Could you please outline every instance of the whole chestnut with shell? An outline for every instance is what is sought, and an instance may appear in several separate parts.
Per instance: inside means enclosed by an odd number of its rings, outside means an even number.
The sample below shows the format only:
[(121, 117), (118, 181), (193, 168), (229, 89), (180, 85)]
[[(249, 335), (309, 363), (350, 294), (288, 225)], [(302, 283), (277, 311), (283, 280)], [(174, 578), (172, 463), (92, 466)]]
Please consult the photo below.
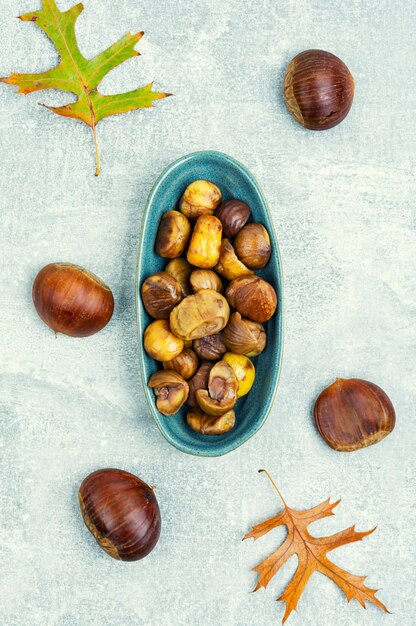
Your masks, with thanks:
[(250, 207), (245, 202), (235, 199), (231, 199), (220, 205), (214, 214), (222, 222), (224, 236), (227, 238), (233, 238), (244, 226), (250, 217), (251, 211)]
[(238, 233), (234, 242), (234, 246), (237, 257), (244, 265), (253, 270), (264, 268), (267, 264), (270, 258), (271, 252), (270, 238), (267, 230), (261, 223), (252, 223), (247, 225)]
[(150, 316), (156, 319), (168, 319), (171, 311), (182, 299), (182, 293), (181, 288), (176, 279), (167, 272), (158, 272), (150, 276), (143, 282), (141, 289), (141, 294), (143, 303), (146, 310)]
[(267, 321), (274, 315), (277, 305), (277, 298), (276, 293), (272, 285), (260, 277), (254, 275), (252, 276), (243, 276), (232, 281), (228, 286), (226, 290), (226, 297), (230, 305), (238, 311), (243, 316), (248, 318), (253, 321), (262, 323)]

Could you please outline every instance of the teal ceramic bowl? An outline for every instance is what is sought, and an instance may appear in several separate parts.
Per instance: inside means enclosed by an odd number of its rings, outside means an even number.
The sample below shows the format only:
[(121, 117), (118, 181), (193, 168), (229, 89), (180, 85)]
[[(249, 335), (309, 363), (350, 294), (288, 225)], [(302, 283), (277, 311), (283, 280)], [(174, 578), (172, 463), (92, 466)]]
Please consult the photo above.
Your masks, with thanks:
[[(279, 250), (266, 201), (255, 179), (244, 166), (229, 156), (218, 152), (206, 151), (187, 155), (174, 162), (161, 174), (151, 192), (144, 212), (141, 235), (139, 243), (136, 294), (137, 316), (142, 380), (150, 410), (162, 434), (176, 448), (186, 453), (201, 456), (217, 456), (225, 454), (240, 446), (250, 438), (262, 427), (269, 413), (276, 392), (281, 366), (282, 354), (283, 306), (282, 271)], [(155, 254), (154, 248), (159, 222), (163, 213), (176, 207), (186, 186), (196, 179), (206, 179), (212, 181), (221, 189), (224, 201), (233, 197), (243, 200), (252, 208), (252, 220), (264, 224), (270, 235), (272, 246), (272, 254), (268, 266), (257, 273), (273, 284), (278, 296), (278, 306), (276, 314), (265, 326), (267, 334), (267, 346), (263, 353), (253, 360), (256, 368), (256, 378), (250, 394), (238, 400), (236, 407), (236, 424), (233, 430), (221, 436), (208, 436), (199, 434), (191, 430), (186, 423), (186, 406), (175, 416), (165, 417), (157, 411), (153, 391), (147, 387), (147, 381), (158, 368), (157, 363), (147, 355), (143, 347), (143, 334), (146, 327), (151, 321), (141, 302), (140, 287), (146, 277), (165, 268), (168, 261)]]

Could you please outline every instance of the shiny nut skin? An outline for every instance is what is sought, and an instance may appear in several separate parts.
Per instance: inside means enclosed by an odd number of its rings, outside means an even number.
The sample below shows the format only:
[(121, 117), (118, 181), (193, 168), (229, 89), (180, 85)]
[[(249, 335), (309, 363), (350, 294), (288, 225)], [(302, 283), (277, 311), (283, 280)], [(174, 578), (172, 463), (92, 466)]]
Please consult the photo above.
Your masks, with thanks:
[(175, 278), (179, 284), (184, 297), (192, 294), (193, 292), (190, 282), (190, 276), (194, 269), (188, 262), (185, 258), (178, 258), (170, 261), (166, 267), (165, 271)]
[(317, 398), (314, 409), (314, 417), (316, 425), (322, 437), (334, 449), (340, 451), (352, 451), (375, 444), (391, 433), (395, 426), (396, 419), (394, 407), (386, 393), (378, 386), (370, 382), (359, 379), (336, 379), (334, 383), (324, 390)]
[(287, 108), (298, 123), (310, 130), (324, 130), (332, 128), (341, 122), (347, 115), (352, 105), (354, 94), (354, 80), (347, 66), (337, 57), (333, 54), (322, 50), (307, 50), (294, 57), (287, 68), (284, 85), (284, 92)]
[(230, 305), (238, 311), (242, 316), (254, 321), (262, 323), (267, 321), (274, 315), (277, 305), (277, 297), (274, 288), (266, 281), (257, 276), (245, 276), (236, 279), (229, 284), (226, 291), (226, 297)]
[(220, 253), (222, 230), (221, 222), (215, 216), (203, 215), (198, 218), (193, 231), (190, 242), (187, 254), (187, 259), (190, 264), (200, 268), (207, 269), (213, 268), (217, 264)]
[(221, 204), (216, 211), (215, 214), (220, 220), (222, 224), (224, 236), (227, 238), (233, 238), (243, 227), (249, 219), (251, 212), (250, 207), (245, 203), (236, 199), (231, 199), (226, 202)]
[(141, 294), (144, 307), (150, 316), (156, 319), (168, 319), (171, 311), (182, 299), (182, 292), (179, 284), (173, 276), (166, 272), (158, 272), (150, 276), (143, 282), (141, 289)]
[(187, 187), (181, 199), (179, 207), (182, 213), (191, 220), (195, 220), (202, 215), (212, 215), (221, 201), (222, 197), (220, 189), (212, 182), (204, 180), (196, 180)]
[(223, 360), (228, 363), (233, 370), (238, 382), (237, 399), (249, 393), (254, 383), (255, 377), (255, 368), (253, 364), (247, 356), (241, 354), (237, 354), (230, 352), (226, 352), (223, 357)]
[(271, 252), (270, 238), (267, 230), (262, 224), (256, 223), (252, 223), (245, 226), (238, 234), (234, 242), (234, 246), (237, 257), (246, 266), (251, 269), (260, 269), (266, 266), (270, 258)]
[(241, 313), (235, 312), (230, 317), (229, 321), (226, 327), (222, 332), (224, 342), (230, 351), (237, 354), (242, 354), (251, 357), (255, 357), (262, 353), (266, 345), (267, 338), (265, 330), (261, 324), (241, 317)]
[(147, 327), (144, 333), (144, 348), (151, 358), (162, 362), (171, 360), (178, 356), (184, 349), (184, 342), (173, 334), (170, 329), (169, 324), (167, 320), (156, 320)]
[(201, 434), (212, 436), (224, 434), (230, 431), (235, 426), (235, 413), (233, 409), (220, 416), (216, 417), (204, 413), (199, 409), (187, 412), (187, 422), (191, 429)]
[(193, 348), (198, 357), (202, 359), (215, 361), (221, 359), (223, 354), (228, 351), (224, 343), (221, 332), (204, 337), (194, 340), (193, 344)]
[(196, 373), (198, 369), (198, 357), (192, 349), (184, 349), (177, 357), (169, 361), (163, 362), (163, 369), (173, 370), (180, 374), (185, 380), (192, 378)]
[(221, 280), (217, 274), (213, 271), (208, 269), (197, 269), (192, 272), (190, 278), (191, 285), (194, 292), (196, 292), (202, 289), (211, 289), (216, 291), (220, 293), (223, 293), (224, 288)]
[(186, 298), (176, 307), (172, 311), (170, 315), (170, 326), (174, 335), (184, 341), (193, 340), (220, 332), (226, 325), (228, 321), (230, 313), (228, 302), (222, 295), (215, 291), (208, 289), (203, 289), (193, 295)]
[(214, 365), (209, 374), (208, 383), (208, 390), (200, 389), (196, 391), (195, 396), (200, 409), (205, 413), (216, 416), (222, 415), (233, 408), (237, 400), (238, 381), (231, 366), (222, 359)]
[(147, 385), (153, 390), (157, 399), (156, 404), (159, 412), (166, 416), (174, 415), (181, 408), (188, 398), (189, 388), (187, 383), (181, 375), (175, 371), (171, 370), (163, 370), (154, 373), (150, 378)]
[(214, 364), (209, 362), (204, 361), (195, 375), (190, 379), (189, 384), (189, 393), (187, 402), (189, 406), (194, 407), (198, 407), (198, 403), (195, 396), (197, 389), (208, 389), (208, 384), (209, 374)]
[(157, 234), (155, 249), (156, 253), (165, 258), (176, 258), (181, 256), (184, 252), (188, 244), (191, 233), (191, 226), (188, 219), (179, 211), (171, 210), (163, 214)]
[(225, 278), (230, 281), (241, 276), (252, 274), (253, 272), (241, 262), (237, 256), (233, 246), (228, 239), (223, 239), (221, 243), (220, 254), (218, 262), (215, 267), (215, 271), (222, 275)]

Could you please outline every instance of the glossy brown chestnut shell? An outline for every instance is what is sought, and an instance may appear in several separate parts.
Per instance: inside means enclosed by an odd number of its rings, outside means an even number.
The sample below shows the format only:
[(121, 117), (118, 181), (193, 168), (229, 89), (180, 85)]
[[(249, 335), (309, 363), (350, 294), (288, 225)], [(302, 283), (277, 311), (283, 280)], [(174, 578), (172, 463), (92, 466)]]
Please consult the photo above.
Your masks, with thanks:
[(347, 66), (334, 54), (321, 50), (312, 49), (302, 52), (292, 59), (287, 69), (284, 86), (285, 101), (288, 109), (299, 124), (311, 130), (324, 130), (332, 128), (341, 122), (347, 115), (352, 105), (354, 93), (354, 80)]
[(277, 305), (277, 298), (276, 293), (271, 284), (257, 276), (244, 276), (236, 279), (229, 284), (226, 290), (226, 297), (230, 305), (238, 311), (243, 316), (260, 323), (268, 321), (274, 315)]
[(242, 264), (251, 269), (260, 269), (265, 267), (270, 259), (271, 251), (270, 238), (267, 230), (262, 224), (256, 223), (252, 223), (245, 226), (238, 234), (234, 242), (235, 253)]
[(251, 212), (250, 208), (246, 203), (236, 199), (231, 199), (220, 205), (214, 214), (221, 222), (223, 226), (223, 233), (226, 238), (233, 238), (243, 227), (249, 219)]
[(330, 446), (336, 450), (343, 451), (353, 451), (377, 443), (388, 435), (394, 428), (396, 419), (394, 407), (386, 393), (378, 386), (370, 382), (359, 379), (336, 379), (336, 381), (322, 392), (317, 399), (314, 408), (314, 417), (316, 425), (321, 435)]
[(84, 522), (102, 549), (114, 559), (126, 561), (135, 561), (143, 558), (151, 552), (159, 539), (161, 528), (161, 518), (158, 503), (153, 489), (137, 477), (125, 471), (117, 469), (101, 469), (90, 474), (82, 483), (79, 490), (79, 503)]
[(175, 210), (171, 210), (163, 214), (157, 234), (155, 247), (156, 253), (165, 258), (176, 258), (181, 256), (184, 252), (188, 244), (191, 233), (191, 226), (187, 217), (180, 212)]
[(213, 436), (227, 433), (235, 426), (235, 414), (234, 410), (231, 410), (222, 415), (217, 417), (203, 413), (200, 409), (195, 409), (187, 413), (187, 422), (191, 429), (201, 434)]
[(202, 389), (208, 390), (208, 384), (209, 374), (214, 364), (206, 361), (201, 364), (199, 369), (195, 375), (189, 380), (189, 391), (187, 403), (192, 407), (197, 407), (199, 406), (195, 395), (197, 390)]
[(194, 340), (193, 344), (193, 348), (198, 357), (205, 360), (211, 360), (213, 361), (221, 359), (223, 354), (227, 353), (227, 347), (224, 343), (221, 332)]
[(156, 319), (168, 319), (171, 311), (182, 299), (182, 292), (179, 284), (176, 279), (167, 272), (162, 271), (149, 276), (143, 283), (141, 289), (141, 293), (143, 304), (149, 315)]
[(63, 263), (53, 263), (44, 267), (37, 275), (34, 281), (32, 291), (33, 303), (40, 318), (54, 331), (74, 337), (85, 337), (93, 335), (102, 329), (111, 319), (114, 308), (114, 299), (111, 291), (104, 282), (91, 272), (73, 264)]
[(222, 332), (224, 342), (230, 351), (237, 354), (242, 354), (251, 357), (255, 357), (262, 353), (266, 345), (266, 332), (261, 324), (241, 317), (241, 313), (235, 312), (230, 316), (229, 322), (226, 327)]

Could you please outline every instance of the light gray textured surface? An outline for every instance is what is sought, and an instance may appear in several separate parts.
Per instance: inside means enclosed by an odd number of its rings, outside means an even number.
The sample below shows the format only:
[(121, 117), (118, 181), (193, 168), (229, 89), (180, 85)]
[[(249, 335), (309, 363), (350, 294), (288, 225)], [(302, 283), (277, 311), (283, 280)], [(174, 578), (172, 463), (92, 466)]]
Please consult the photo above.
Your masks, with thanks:
[[(307, 508), (329, 497), (343, 499), (336, 516), (316, 525), (315, 532), (332, 533), (356, 522), (358, 529), (379, 528), (369, 539), (333, 553), (334, 560), (356, 574), (365, 574), (394, 615), (348, 603), (333, 583), (315, 574), (289, 624), (307, 626), (413, 625), (415, 621), (414, 582), (414, 542), (415, 298), (415, 77), (414, 1), (360, 0), (331, 2), (311, 0), (261, 1), (89, 0), (77, 28), (82, 51), (90, 57), (131, 29), (147, 32), (139, 47), (144, 56), (127, 63), (105, 79), (106, 90), (126, 90), (156, 79), (156, 87), (176, 94), (151, 111), (137, 112), (103, 122), (98, 130), (103, 156), (103, 175), (95, 180), (91, 138), (86, 126), (54, 116), (35, 102), (65, 102), (59, 94), (16, 95), (13, 88), (0, 85), (2, 190), (1, 197), (0, 397), (1, 417), (1, 546), (0, 623), (5, 626), (267, 626), (280, 623), (284, 608), (274, 602), (294, 568), (293, 562), (263, 591), (250, 595), (256, 577), (251, 570), (285, 534), (277, 531), (256, 543), (240, 541), (246, 530), (280, 507), (271, 486), (255, 470), (267, 467), (292, 505)], [(145, 406), (138, 368), (134, 303), (136, 248), (142, 209), (155, 178), (168, 163), (187, 152), (207, 148), (225, 151), (245, 163), (259, 180), (270, 203), (285, 266), (286, 328), (283, 373), (274, 408), (264, 430), (240, 449), (221, 459), (200, 459), (178, 453), (160, 435)], [(76, 495), (83, 476), (101, 466), (117, 466), (132, 471), (156, 487), (163, 517), (162, 539), (150, 557), (133, 565), (113, 561), (99, 550), (80, 519)], [(112, 287), (117, 305), (112, 323), (102, 332), (86, 341), (54, 336), (36, 316), (31, 301), (31, 284), (39, 268), (52, 260), (76, 262), (94, 271)], [(397, 408), (398, 422), (394, 433), (379, 445), (351, 454), (337, 454), (324, 444), (311, 423), (311, 408), (317, 393), (337, 376), (369, 378), (385, 388)], [(326, 133), (308, 133), (291, 120), (281, 99), (284, 69), (295, 52), (317, 46), (340, 55), (356, 78), (356, 97), (351, 113), (342, 125)], [(39, 30), (13, 16), (39, 7), (38, 0), (3, 0), (0, 27), (0, 73), (46, 70), (56, 59), (53, 48)], [(69, 8), (71, 0), (60, 0), (60, 8)]]

